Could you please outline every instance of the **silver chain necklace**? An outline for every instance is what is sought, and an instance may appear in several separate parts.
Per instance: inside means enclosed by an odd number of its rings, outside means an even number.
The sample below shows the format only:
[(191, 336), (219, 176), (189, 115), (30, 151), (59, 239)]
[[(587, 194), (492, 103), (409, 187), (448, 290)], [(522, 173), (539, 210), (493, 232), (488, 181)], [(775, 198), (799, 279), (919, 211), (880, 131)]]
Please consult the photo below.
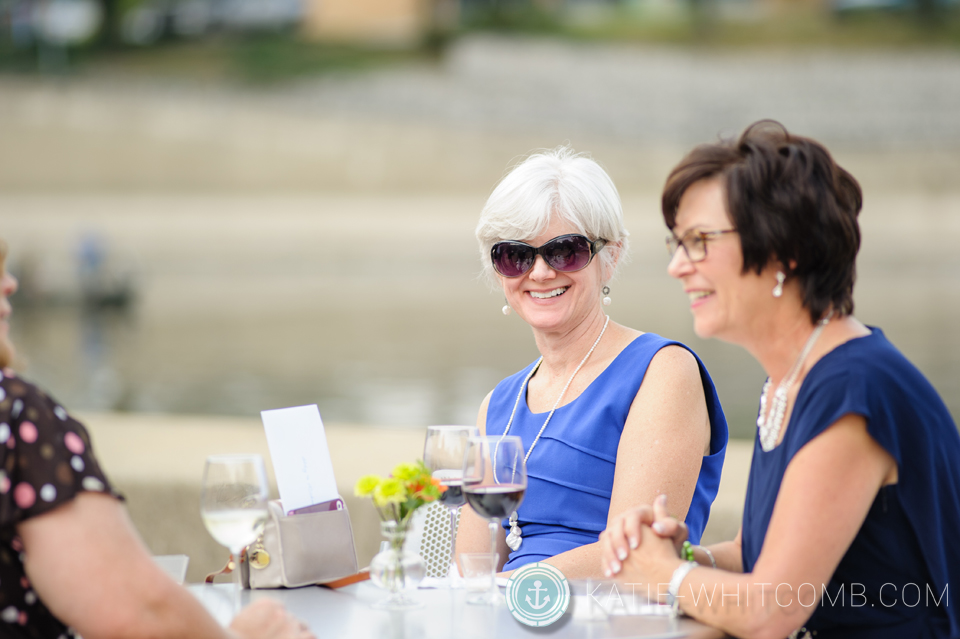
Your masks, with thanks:
[(768, 452), (776, 446), (783, 424), (786, 411), (788, 390), (795, 383), (803, 364), (823, 330), (832, 318), (832, 311), (828, 316), (818, 322), (816, 327), (808, 339), (803, 349), (786, 376), (780, 382), (777, 387), (768, 414), (767, 406), (770, 384), (770, 377), (765, 380), (760, 400), (760, 408), (757, 422), (761, 447), (764, 452)]
[[(530, 448), (524, 457), (525, 466), (532, 452), (573, 380), (592, 354), (603, 336), (609, 322), (609, 316), (606, 317), (602, 330), (593, 344), (564, 386)], [(525, 392), (529, 381), (538, 369), (543, 360), (542, 355), (537, 361), (522, 383), (506, 428), (497, 445), (497, 451), (500, 443), (507, 436), (515, 416), (518, 405)], [(518, 513), (514, 510), (509, 519), (510, 531), (506, 538), (507, 545), (514, 551), (518, 549), (522, 542), (521, 530), (518, 524)]]

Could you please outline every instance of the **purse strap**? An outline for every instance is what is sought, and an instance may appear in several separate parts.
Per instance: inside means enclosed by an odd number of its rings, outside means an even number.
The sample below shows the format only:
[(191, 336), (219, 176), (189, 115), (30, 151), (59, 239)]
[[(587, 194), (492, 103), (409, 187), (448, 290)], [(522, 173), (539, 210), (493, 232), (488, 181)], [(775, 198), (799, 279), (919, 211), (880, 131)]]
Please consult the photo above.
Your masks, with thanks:
[(357, 573), (340, 579), (317, 585), (331, 589), (336, 589), (364, 581), (370, 579), (369, 569), (364, 569)]
[[(221, 569), (205, 576), (204, 583), (210, 584), (214, 583), (215, 578), (222, 575), (229, 575), (234, 571), (236, 567), (233, 554), (229, 554), (226, 565)], [(246, 550), (245, 548), (241, 555), (241, 563), (246, 562)]]

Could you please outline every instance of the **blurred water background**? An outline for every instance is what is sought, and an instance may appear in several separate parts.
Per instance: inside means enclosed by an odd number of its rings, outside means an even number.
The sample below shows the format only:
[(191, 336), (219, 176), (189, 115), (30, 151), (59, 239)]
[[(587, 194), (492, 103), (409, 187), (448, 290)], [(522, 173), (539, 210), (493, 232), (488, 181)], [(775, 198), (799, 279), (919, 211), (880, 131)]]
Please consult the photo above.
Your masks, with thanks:
[[(855, 298), (859, 319), (880, 327), (934, 383), (955, 416), (960, 414), (960, 24), (955, 1), (817, 2), (810, 0), (630, 0), (352, 1), (280, 3), (259, 18), (251, 2), (208, 3), (208, 21), (197, 28), (202, 2), (98, 4), (99, 30), (71, 42), (70, 30), (35, 27), (37, 3), (1, 0), (0, 10), (0, 230), (10, 247), (9, 267), (21, 280), (11, 329), (27, 374), (75, 410), (106, 412), (256, 417), (261, 409), (317, 402), (327, 423), (421, 430), (430, 423), (472, 423), (481, 400), (498, 381), (537, 357), (529, 329), (515, 316), (501, 316), (502, 297), (482, 282), (473, 228), (486, 196), (510, 166), (532, 150), (566, 144), (590, 153), (610, 172), (622, 194), (634, 252), (612, 287), (610, 317), (623, 324), (685, 341), (701, 355), (715, 380), (734, 435), (751, 439), (763, 372), (743, 351), (693, 336), (686, 297), (667, 274), (658, 196), (667, 172), (692, 145), (735, 133), (757, 118), (777, 118), (794, 132), (822, 140), (864, 186), (863, 239)], [(81, 15), (85, 0), (54, 0)]]

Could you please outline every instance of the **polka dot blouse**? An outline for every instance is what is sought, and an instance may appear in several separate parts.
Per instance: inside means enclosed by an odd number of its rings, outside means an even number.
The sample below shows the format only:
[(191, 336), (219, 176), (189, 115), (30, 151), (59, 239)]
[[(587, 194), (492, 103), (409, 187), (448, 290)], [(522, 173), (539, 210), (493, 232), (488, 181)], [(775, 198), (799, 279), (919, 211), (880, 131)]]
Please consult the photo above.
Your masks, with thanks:
[(33, 590), (23, 568), (23, 548), (16, 529), (18, 523), (52, 510), (74, 498), (81, 491), (101, 492), (115, 495), (92, 453), (89, 437), (84, 427), (70, 416), (63, 407), (35, 386), (21, 379), (9, 368), (0, 372), (0, 637), (21, 638), (66, 638), (76, 636), (50, 613)]

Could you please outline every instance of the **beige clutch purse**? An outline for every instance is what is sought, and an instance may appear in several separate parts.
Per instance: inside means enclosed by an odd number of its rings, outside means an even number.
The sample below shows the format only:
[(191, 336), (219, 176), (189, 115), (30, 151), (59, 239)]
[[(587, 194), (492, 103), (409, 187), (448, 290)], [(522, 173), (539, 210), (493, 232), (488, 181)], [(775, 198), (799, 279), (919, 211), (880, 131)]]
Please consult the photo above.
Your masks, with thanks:
[(270, 501), (269, 516), (261, 537), (247, 549), (245, 560), (241, 562), (241, 575), (243, 586), (254, 589), (275, 588), (290, 588), (332, 582), (357, 573), (358, 566), (350, 517), (345, 505), (342, 510), (291, 515), (285, 515), (279, 501)]

